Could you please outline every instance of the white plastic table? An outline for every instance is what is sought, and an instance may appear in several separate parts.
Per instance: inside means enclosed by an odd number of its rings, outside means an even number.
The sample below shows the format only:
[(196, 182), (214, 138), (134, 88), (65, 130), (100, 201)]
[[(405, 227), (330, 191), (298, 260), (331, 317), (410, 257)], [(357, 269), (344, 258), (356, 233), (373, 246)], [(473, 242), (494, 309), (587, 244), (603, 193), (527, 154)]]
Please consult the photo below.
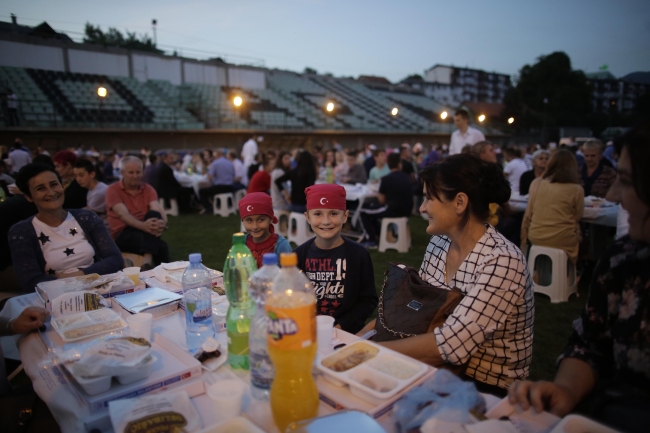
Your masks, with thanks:
[(193, 174), (189, 175), (185, 173), (181, 172), (174, 171), (174, 175), (176, 179), (182, 186), (187, 188), (192, 187), (197, 197), (201, 194), (199, 192), (202, 187), (206, 187), (210, 186), (209, 180), (207, 175)]

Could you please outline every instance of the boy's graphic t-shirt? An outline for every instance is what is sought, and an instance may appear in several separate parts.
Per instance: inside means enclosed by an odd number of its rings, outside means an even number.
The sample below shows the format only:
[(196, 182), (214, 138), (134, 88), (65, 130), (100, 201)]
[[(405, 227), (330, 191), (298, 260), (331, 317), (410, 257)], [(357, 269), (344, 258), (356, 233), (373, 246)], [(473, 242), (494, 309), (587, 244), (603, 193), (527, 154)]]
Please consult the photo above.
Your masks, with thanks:
[(345, 239), (343, 244), (330, 250), (324, 250), (317, 247), (313, 238), (295, 249), (298, 259), (298, 266), (312, 282), (317, 300), (317, 315), (330, 315), (335, 318), (335, 324), (340, 325), (343, 330), (352, 333), (360, 331), (377, 306), (378, 299), (374, 283), (374, 273), (371, 259), (366, 249), (355, 242)]
[(334, 312), (341, 306), (345, 293), (345, 283), (347, 263), (345, 247), (345, 244), (330, 250), (322, 250), (316, 247), (315, 242), (309, 247), (308, 257), (304, 259), (303, 268), (305, 274), (312, 282), (317, 300), (317, 315), (323, 315), (334, 316)]

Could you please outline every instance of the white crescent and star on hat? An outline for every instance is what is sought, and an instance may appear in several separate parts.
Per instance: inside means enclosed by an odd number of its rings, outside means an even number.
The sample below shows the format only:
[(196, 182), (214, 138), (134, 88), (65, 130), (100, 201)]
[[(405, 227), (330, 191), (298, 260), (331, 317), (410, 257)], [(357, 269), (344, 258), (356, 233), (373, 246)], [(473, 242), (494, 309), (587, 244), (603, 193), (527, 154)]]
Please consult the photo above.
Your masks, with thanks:
[(320, 200), (320, 204), (323, 205), (324, 205), (328, 202), (326, 198), (324, 197), (323, 196)]
[(252, 205), (248, 205), (246, 209), (249, 213), (250, 212), (253, 210), (253, 206)]

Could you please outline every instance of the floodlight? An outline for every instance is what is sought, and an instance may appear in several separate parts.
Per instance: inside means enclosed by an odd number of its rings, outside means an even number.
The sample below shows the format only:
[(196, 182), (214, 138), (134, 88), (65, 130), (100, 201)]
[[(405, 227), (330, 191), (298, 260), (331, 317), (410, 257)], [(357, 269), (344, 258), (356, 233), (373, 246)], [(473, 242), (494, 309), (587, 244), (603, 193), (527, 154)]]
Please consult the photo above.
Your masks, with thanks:
[(479, 115), (478, 118), (479, 122), (483, 122), (486, 118), (487, 117), (483, 114)]
[(391, 114), (394, 116), (396, 116), (397, 115), (399, 110), (397, 110), (399, 109), (395, 107), (391, 110)]
[(102, 86), (97, 89), (97, 95), (101, 98), (105, 98), (107, 95), (107, 89), (104, 87)]
[(332, 112), (334, 109), (334, 103), (332, 102), (328, 102), (326, 106), (326, 110), (329, 112)]
[(242, 105), (243, 101), (242, 97), (240, 96), (235, 96), (233, 100), (233, 104), (237, 107), (240, 107)]
[(440, 115), (440, 117), (443, 121), (444, 120), (448, 117), (448, 113), (447, 111), (443, 111)]
[(508, 123), (509, 124), (513, 124), (515, 120), (514, 117), (510, 117), (510, 119), (509, 117), (507, 121)]

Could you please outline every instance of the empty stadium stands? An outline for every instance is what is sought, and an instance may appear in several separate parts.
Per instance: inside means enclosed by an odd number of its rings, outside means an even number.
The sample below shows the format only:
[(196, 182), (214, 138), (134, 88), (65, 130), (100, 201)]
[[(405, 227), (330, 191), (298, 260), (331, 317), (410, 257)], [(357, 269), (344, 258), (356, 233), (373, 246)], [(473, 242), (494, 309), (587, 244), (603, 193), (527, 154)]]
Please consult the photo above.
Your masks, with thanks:
[[(19, 96), (20, 125), (38, 127), (165, 129), (187, 129), (192, 130), (208, 128), (232, 129), (347, 130), (389, 132), (449, 132), (450, 125), (439, 122), (439, 115), (446, 107), (421, 94), (382, 87), (374, 88), (356, 80), (272, 70), (266, 71), (266, 89), (243, 89), (204, 84), (175, 85), (167, 81), (157, 80), (139, 81), (133, 78), (7, 67), (0, 67), (0, 90), (10, 88)], [(100, 86), (107, 88), (107, 96), (102, 99), (96, 93)], [(232, 100), (236, 96), (241, 96), (244, 102), (240, 107), (235, 107)], [(335, 109), (329, 114), (324, 108), (329, 101), (335, 103)], [(393, 107), (399, 110), (397, 115), (390, 114)]]

